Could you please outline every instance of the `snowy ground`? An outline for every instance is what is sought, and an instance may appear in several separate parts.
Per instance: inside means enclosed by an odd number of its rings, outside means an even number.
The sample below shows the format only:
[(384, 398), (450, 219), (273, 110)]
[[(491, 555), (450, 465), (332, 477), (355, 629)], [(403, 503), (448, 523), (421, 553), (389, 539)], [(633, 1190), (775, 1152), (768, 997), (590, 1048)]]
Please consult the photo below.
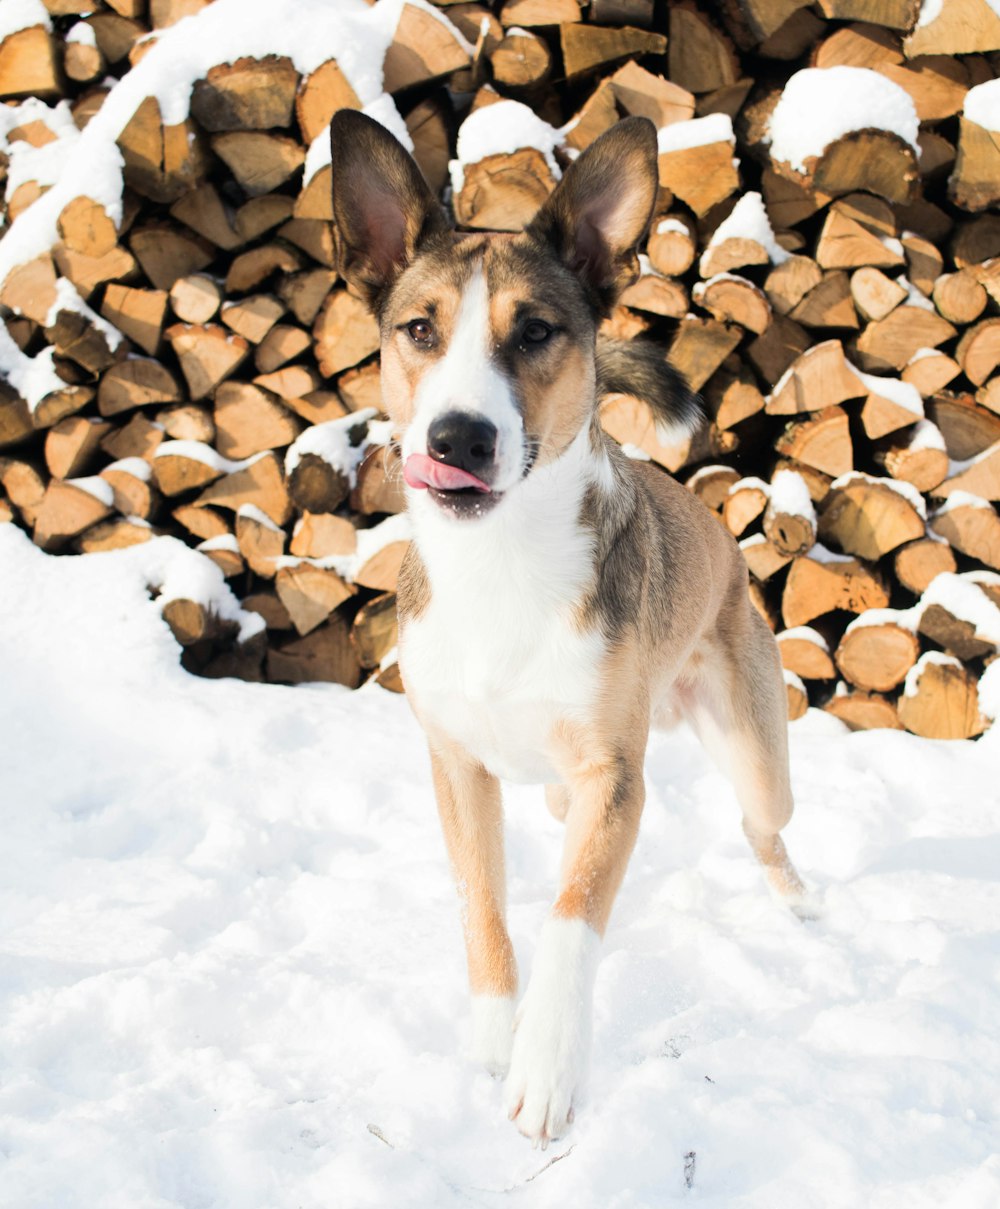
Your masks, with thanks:
[[(685, 732), (651, 743), (644, 829), (613, 918), (598, 981), (592, 1094), (570, 1137), (544, 1154), (532, 1151), (502, 1116), (500, 1087), (460, 1057), (467, 1021), (458, 915), (439, 836), (422, 742), (404, 702), (377, 689), (283, 688), (191, 679), (177, 667), (177, 650), (141, 583), (136, 553), (50, 559), (9, 525), (0, 529), (0, 807), (4, 840), (0, 848), (0, 1202), (11, 1209), (217, 1209), (502, 1206), (783, 1208), (994, 1209), (1000, 1202), (1000, 734), (975, 745), (934, 743), (892, 733), (845, 736), (831, 720), (812, 714), (792, 728), (798, 814), (787, 832), (791, 852), (826, 904), (821, 921), (803, 925), (769, 901), (745, 848), (732, 795)], [(510, 793), (511, 924), (523, 971), (552, 891), (560, 836), (535, 790)]]

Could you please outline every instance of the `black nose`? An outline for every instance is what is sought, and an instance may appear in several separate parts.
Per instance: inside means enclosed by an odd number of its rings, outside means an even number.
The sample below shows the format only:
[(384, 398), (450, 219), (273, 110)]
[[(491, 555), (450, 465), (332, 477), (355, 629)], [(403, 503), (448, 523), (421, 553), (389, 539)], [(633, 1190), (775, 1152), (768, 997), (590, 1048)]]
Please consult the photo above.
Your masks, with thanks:
[(482, 417), (457, 411), (450, 411), (435, 419), (428, 428), (428, 454), (434, 459), (478, 475), (491, 466), (494, 459), (498, 433), (495, 425)]

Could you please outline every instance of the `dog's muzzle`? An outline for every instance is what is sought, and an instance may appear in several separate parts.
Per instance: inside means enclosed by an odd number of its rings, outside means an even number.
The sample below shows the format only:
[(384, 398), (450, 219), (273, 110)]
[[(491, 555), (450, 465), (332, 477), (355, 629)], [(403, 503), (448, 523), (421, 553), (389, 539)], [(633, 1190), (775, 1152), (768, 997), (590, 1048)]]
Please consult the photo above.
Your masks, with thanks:
[(427, 454), (411, 454), (404, 463), (404, 477), (409, 486), (419, 490), (426, 489), (438, 505), (456, 516), (469, 517), (480, 515), (499, 500), (500, 494), (493, 491), (491, 482), (496, 472), (498, 429), (492, 422), (479, 415), (457, 411), (450, 411), (438, 417), (430, 424), (427, 434)]

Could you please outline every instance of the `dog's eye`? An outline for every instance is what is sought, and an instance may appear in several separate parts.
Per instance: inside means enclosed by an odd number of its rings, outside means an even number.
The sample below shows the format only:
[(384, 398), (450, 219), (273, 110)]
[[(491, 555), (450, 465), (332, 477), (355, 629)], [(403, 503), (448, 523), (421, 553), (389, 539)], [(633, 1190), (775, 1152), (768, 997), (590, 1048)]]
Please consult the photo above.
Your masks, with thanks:
[(537, 346), (543, 344), (550, 339), (555, 329), (547, 323), (541, 320), (534, 319), (527, 322), (522, 331), (522, 344), (529, 346)]
[(421, 346), (427, 347), (433, 342), (434, 334), (433, 324), (427, 319), (420, 318), (412, 321), (407, 325), (407, 331), (413, 342)]

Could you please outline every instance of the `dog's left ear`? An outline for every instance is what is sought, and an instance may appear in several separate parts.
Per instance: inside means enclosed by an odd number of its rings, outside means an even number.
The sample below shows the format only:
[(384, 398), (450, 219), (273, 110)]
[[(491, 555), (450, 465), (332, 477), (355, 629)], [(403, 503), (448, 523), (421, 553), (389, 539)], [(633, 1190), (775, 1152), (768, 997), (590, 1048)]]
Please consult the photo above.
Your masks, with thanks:
[(340, 237), (340, 266), (343, 276), (375, 311), (385, 291), (426, 239), (450, 228), (444, 211), (429, 188), (412, 157), (391, 133), (376, 121), (359, 112), (347, 109), (336, 112), (331, 123), (332, 197), (334, 214)]
[(645, 234), (654, 210), (658, 184), (656, 127), (646, 118), (628, 117), (595, 140), (567, 170), (566, 175), (526, 229), (527, 235), (553, 245), (562, 260), (580, 276), (602, 310), (610, 309), (620, 292), (638, 276), (637, 246)]

